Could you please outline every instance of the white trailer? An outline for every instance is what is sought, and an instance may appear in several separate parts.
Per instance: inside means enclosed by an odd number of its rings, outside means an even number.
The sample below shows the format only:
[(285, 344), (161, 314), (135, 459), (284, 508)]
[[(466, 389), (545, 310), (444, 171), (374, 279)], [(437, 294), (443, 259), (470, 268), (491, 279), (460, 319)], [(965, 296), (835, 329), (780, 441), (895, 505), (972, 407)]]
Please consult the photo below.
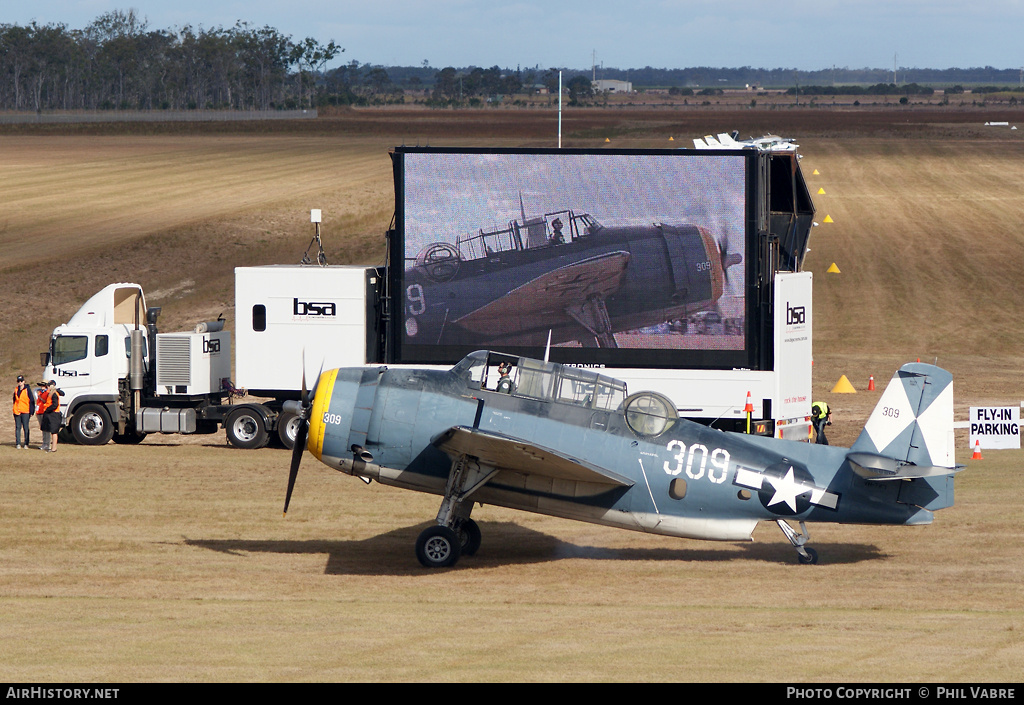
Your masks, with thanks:
[[(292, 418), (282, 409), (284, 401), (300, 397), (304, 375), (311, 385), (319, 369), (365, 362), (365, 342), (373, 324), (365, 302), (373, 303), (377, 277), (375, 269), (362, 267), (280, 266), (236, 268), (236, 313), (235, 384), (232, 380), (232, 336), (221, 321), (199, 323), (191, 332), (159, 333), (156, 324), (161, 309), (147, 307), (142, 287), (133, 283), (110, 284), (88, 300), (70, 320), (53, 331), (48, 352), (43, 353), (44, 380), (54, 379), (63, 393), (62, 408), (67, 429), (81, 444), (137, 443), (150, 433), (212, 433), (224, 427), (229, 443), (242, 448), (259, 448), (274, 440), (290, 448), (296, 434)], [(247, 389), (253, 400), (231, 403), (239, 386)]]

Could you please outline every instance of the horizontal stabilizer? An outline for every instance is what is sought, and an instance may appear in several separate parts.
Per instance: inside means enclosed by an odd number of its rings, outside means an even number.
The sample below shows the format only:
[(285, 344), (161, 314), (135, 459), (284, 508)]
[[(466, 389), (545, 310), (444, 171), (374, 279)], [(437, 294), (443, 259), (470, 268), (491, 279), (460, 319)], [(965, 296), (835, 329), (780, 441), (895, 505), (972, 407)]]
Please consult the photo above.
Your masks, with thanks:
[(485, 464), (500, 470), (507, 470), (528, 475), (543, 476), (555, 479), (620, 487), (628, 487), (634, 484), (632, 480), (612, 472), (564, 455), (556, 451), (510, 437), (457, 425), (439, 435), (432, 443), (453, 458), (460, 455), (475, 457)]
[(857, 475), (867, 480), (877, 481), (901, 480), (949, 475), (965, 468), (961, 464), (953, 467), (931, 466), (921, 466), (885, 456), (863, 452), (854, 452), (847, 455), (847, 459), (850, 463), (853, 470)]

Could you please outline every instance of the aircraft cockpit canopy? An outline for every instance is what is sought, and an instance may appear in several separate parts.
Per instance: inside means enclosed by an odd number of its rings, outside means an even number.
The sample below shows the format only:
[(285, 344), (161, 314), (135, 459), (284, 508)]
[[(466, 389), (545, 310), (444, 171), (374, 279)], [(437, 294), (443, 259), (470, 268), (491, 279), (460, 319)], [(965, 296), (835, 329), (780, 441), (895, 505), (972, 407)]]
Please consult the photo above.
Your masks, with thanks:
[(600, 410), (613, 411), (621, 407), (627, 396), (626, 383), (585, 368), (572, 367), (533, 359), (483, 351), (477, 351), (467, 356), (452, 369), (453, 374), (465, 380), (471, 388), (510, 394), (518, 397), (563, 403)]
[[(454, 245), (436, 244), (430, 247), (448, 246), (461, 262), (491, 257), (510, 251), (517, 251), (566, 244), (597, 233), (604, 226), (588, 213), (579, 213), (566, 209), (527, 218), (524, 212), (521, 220), (515, 219), (502, 226), (458, 236)], [(422, 266), (430, 257), (421, 253), (417, 259), (417, 265)]]

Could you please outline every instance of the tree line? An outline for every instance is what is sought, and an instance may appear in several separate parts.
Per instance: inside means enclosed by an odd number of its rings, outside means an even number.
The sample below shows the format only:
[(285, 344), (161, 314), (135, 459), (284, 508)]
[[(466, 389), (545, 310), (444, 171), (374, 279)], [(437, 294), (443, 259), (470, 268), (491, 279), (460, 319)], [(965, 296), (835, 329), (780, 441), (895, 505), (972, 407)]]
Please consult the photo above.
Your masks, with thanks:
[(83, 29), (70, 29), (62, 24), (0, 24), (0, 109), (13, 110), (183, 109), (208, 108), (258, 109), (313, 106), (327, 87), (322, 78), (324, 67), (343, 51), (333, 40), (325, 44), (311, 38), (296, 42), (270, 26), (254, 27), (242, 21), (230, 28), (197, 29), (190, 26), (172, 30), (152, 29), (133, 11), (114, 10), (100, 16)]
[[(403, 100), (406, 90), (419, 95), (427, 105), (478, 104), (493, 98), (533, 93), (542, 88), (554, 94), (559, 86), (559, 68), (431, 67), (427, 61), (416, 67), (382, 67), (352, 61), (330, 70), (326, 67), (345, 51), (332, 40), (324, 44), (310, 37), (297, 42), (270, 26), (256, 27), (240, 20), (234, 27), (153, 29), (133, 10), (116, 10), (101, 15), (83, 29), (70, 29), (64, 24), (0, 24), (0, 110), (269, 109), (314, 107), (327, 104), (371, 104)], [(788, 87), (803, 94), (921, 94), (932, 90), (923, 83), (958, 85), (969, 84), (1011, 85), (1024, 78), (1017, 70), (985, 68), (963, 69), (836, 69), (820, 70), (697, 67), (684, 69), (646, 68), (637, 69), (562, 69), (562, 86), (573, 105), (593, 98), (590, 77), (630, 81), (635, 88), (673, 88), (675, 92), (708, 91), (737, 86)]]

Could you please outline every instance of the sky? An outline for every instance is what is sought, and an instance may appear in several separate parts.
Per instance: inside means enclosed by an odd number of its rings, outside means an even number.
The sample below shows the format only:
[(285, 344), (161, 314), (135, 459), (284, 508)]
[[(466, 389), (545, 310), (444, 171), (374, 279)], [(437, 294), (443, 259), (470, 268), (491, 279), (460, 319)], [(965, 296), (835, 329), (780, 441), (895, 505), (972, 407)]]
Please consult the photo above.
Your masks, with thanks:
[(62, 24), (80, 30), (106, 11), (135, 9), (153, 29), (232, 27), (239, 19), (259, 28), (268, 25), (297, 41), (311, 36), (323, 43), (333, 40), (346, 50), (329, 67), (357, 60), (361, 64), (445, 67), (562, 68), (634, 68), (741, 67), (819, 70), (834, 68), (966, 68), (990, 66), (1001, 69), (1024, 68), (1024, 0), (987, 0), (977, 5), (959, 0), (632, 0), (510, 0), (502, 4), (487, 0), (287, 0), (173, 0), (0, 0), (0, 23)]

